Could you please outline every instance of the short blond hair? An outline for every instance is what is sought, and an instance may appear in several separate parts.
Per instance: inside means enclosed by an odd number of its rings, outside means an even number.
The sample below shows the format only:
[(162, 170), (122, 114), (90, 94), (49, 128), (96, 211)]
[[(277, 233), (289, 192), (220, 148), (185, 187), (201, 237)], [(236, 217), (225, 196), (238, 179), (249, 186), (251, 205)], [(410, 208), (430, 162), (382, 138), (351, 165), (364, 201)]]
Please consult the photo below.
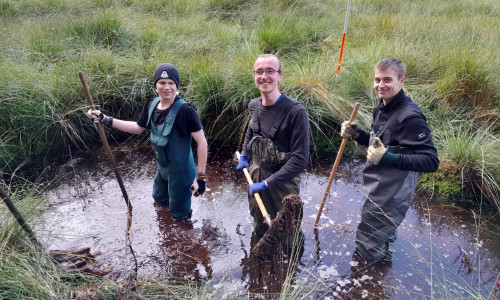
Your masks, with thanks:
[(283, 71), (282, 65), (281, 62), (277, 56), (273, 54), (265, 53), (267, 54), (260, 54), (257, 58), (257, 59), (262, 58), (266, 58), (271, 57), (276, 58), (277, 62), (278, 60), (279, 66), (277, 71), (281, 74)]

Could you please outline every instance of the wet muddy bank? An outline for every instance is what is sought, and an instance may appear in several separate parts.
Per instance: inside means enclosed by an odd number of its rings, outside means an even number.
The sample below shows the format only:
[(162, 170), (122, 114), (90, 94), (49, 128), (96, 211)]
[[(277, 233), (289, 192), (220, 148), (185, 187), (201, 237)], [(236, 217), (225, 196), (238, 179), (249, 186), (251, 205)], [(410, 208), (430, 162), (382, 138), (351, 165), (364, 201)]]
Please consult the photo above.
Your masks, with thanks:
[[(260, 265), (249, 256), (251, 247), (257, 242), (252, 235), (252, 219), (249, 213), (246, 195), (247, 189), (245, 178), (234, 170), (235, 161), (227, 156), (209, 158), (207, 192), (201, 197), (193, 199), (193, 224), (178, 223), (173, 221), (167, 208), (154, 204), (151, 195), (153, 177), (157, 167), (150, 152), (141, 151), (116, 155), (120, 172), (134, 209), (130, 220), (115, 175), (102, 155), (76, 157), (57, 172), (59, 185), (47, 193), (47, 200), (43, 206), (42, 217), (45, 223), (36, 225), (37, 234), (48, 249), (75, 249), (87, 247), (101, 253), (97, 258), (102, 267), (113, 269), (108, 276), (122, 280), (137, 270), (137, 276), (163, 280), (180, 278), (205, 283), (218, 289), (222, 294), (241, 293), (276, 295), (290, 286), (313, 289), (316, 298), (357, 298), (366, 297), (392, 299), (438, 297), (449, 294), (459, 297), (474, 294), (489, 295), (500, 266), (499, 231), (495, 221), (456, 206), (431, 204), (426, 195), (417, 195), (407, 216), (398, 231), (398, 240), (391, 245), (392, 259), (390, 264), (360, 273), (352, 260), (355, 232), (363, 199), (361, 193), (361, 163), (354, 161), (342, 165), (332, 186), (317, 230), (313, 225), (334, 159), (306, 172), (302, 176), (300, 197), (304, 203), (303, 229), (305, 242), (298, 252), (278, 254), (271, 264)], [(284, 282), (290, 265), (295, 280)]]

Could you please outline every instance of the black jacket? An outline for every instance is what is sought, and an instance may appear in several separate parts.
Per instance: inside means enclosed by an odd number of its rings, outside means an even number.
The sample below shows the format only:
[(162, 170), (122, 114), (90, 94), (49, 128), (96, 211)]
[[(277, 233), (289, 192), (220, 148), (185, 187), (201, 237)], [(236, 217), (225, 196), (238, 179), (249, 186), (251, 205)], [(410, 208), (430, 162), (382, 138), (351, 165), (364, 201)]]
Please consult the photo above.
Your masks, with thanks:
[[(430, 130), (427, 125), (425, 117), (418, 106), (407, 96), (404, 93), (402, 88), (399, 93), (384, 107), (382, 99), (379, 105), (373, 110), (373, 122), (371, 128), (376, 133), (383, 127), (393, 114), (397, 114), (393, 122), (381, 133), (377, 134), (380, 138), (384, 146), (400, 146), (412, 150), (413, 154), (397, 154), (397, 158), (392, 164), (399, 169), (420, 172), (435, 172), (439, 166), (439, 161), (437, 151), (433, 143)], [(360, 135), (355, 141), (368, 147), (370, 135), (368, 131), (358, 129)]]

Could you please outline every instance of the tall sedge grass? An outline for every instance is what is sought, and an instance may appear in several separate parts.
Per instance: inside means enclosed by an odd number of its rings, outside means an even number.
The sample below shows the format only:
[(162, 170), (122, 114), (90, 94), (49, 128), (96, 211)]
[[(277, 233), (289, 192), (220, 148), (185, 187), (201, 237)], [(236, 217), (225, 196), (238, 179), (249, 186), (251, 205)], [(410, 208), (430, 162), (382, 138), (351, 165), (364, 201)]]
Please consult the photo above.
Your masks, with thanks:
[[(435, 186), (439, 194), (452, 199), (469, 199), (479, 202), (481, 198), (488, 199), (491, 205), (498, 210), (500, 206), (499, 200), (500, 190), (499, 182), (500, 166), (498, 162), (498, 149), (497, 145), (499, 141), (498, 128), (498, 113), (493, 110), (486, 110), (469, 106), (457, 107), (450, 109), (445, 99), (439, 107), (435, 107), (436, 103), (431, 101), (424, 101), (421, 106), (425, 111), (434, 106), (433, 113), (426, 114), (430, 117), (429, 123), (433, 125), (432, 129), (435, 141), (441, 161), (440, 168), (436, 173), (423, 175), (422, 181), (426, 187)], [(454, 115), (454, 120), (448, 121), (448, 115)]]
[(436, 97), (445, 99), (447, 104), (451, 106), (457, 105), (462, 106), (482, 107), (487, 108), (494, 107), (498, 101), (498, 85), (490, 70), (489, 60), (482, 61), (479, 59), (471, 59), (470, 56), (463, 53), (458, 53), (455, 56), (445, 59), (446, 61), (459, 60), (452, 63), (448, 63), (449, 66), (444, 74), (437, 82), (439, 91)]
[(485, 198), (490, 200), (495, 207), (500, 211), (500, 185), (498, 184), (500, 171), (500, 164), (498, 161), (498, 143), (500, 142), (498, 134), (494, 134), (491, 129), (497, 125), (484, 125), (476, 127), (473, 122), (465, 122), (457, 120), (456, 122), (449, 123), (449, 127), (441, 128), (441, 132), (438, 133), (439, 149), (442, 153), (443, 163), (454, 163), (457, 169), (456, 172), (460, 175), (462, 186), (465, 186), (469, 192), (481, 193)]

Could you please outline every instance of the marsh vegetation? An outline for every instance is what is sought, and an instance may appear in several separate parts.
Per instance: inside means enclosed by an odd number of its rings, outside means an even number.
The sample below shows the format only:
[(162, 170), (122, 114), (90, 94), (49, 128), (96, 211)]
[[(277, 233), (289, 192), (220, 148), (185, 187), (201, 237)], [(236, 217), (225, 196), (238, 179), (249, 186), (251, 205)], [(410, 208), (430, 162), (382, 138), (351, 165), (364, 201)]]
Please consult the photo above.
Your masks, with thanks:
[[(429, 198), (444, 205), (459, 205), (472, 210), (479, 217), (477, 227), (483, 226), (480, 220), (495, 218), (500, 209), (499, 156), (500, 45), (500, 5), (497, 0), (457, 1), (393, 1), (363, 0), (352, 4), (340, 77), (335, 77), (347, 1), (215, 0), (169, 1), (165, 3), (149, 0), (0, 0), (0, 165), (5, 175), (2, 185), (12, 196), (24, 216), (31, 222), (37, 223), (38, 210), (46, 200), (42, 195), (53, 182), (46, 178), (52, 158), (61, 157), (70, 162), (76, 152), (94, 151), (100, 146), (99, 135), (84, 113), (89, 107), (77, 73), (84, 71), (96, 104), (109, 115), (130, 120), (137, 118), (144, 103), (154, 95), (150, 81), (155, 65), (160, 62), (171, 62), (180, 69), (182, 97), (197, 107), (214, 157), (223, 149), (236, 150), (241, 144), (241, 135), (246, 123), (246, 107), (249, 99), (258, 96), (250, 73), (257, 54), (264, 52), (277, 53), (284, 65), (282, 91), (304, 103), (308, 111), (311, 125), (312, 166), (328, 156), (332, 161), (340, 143), (338, 125), (349, 117), (354, 101), (362, 104), (357, 122), (366, 128), (371, 120), (371, 110), (379, 101), (371, 91), (373, 66), (379, 59), (397, 57), (408, 65), (405, 90), (425, 113), (442, 162), (438, 173), (422, 175), (420, 188), (428, 191)], [(80, 274), (68, 273), (53, 263), (45, 253), (34, 250), (2, 204), (0, 226), (1, 279), (0, 297), (52, 299), (76, 297), (76, 290), (99, 290), (103, 297), (115, 295), (124, 288), (113, 281)], [(114, 130), (106, 130), (114, 149), (138, 149), (147, 143), (147, 136), (129, 136)], [(151, 290), (179, 292), (178, 297), (197, 297), (207, 291), (187, 281), (182, 285), (151, 285)], [(348, 159), (363, 158), (363, 151), (350, 143), (344, 157)], [(471, 297), (482, 298), (481, 294), (471, 289)]]

